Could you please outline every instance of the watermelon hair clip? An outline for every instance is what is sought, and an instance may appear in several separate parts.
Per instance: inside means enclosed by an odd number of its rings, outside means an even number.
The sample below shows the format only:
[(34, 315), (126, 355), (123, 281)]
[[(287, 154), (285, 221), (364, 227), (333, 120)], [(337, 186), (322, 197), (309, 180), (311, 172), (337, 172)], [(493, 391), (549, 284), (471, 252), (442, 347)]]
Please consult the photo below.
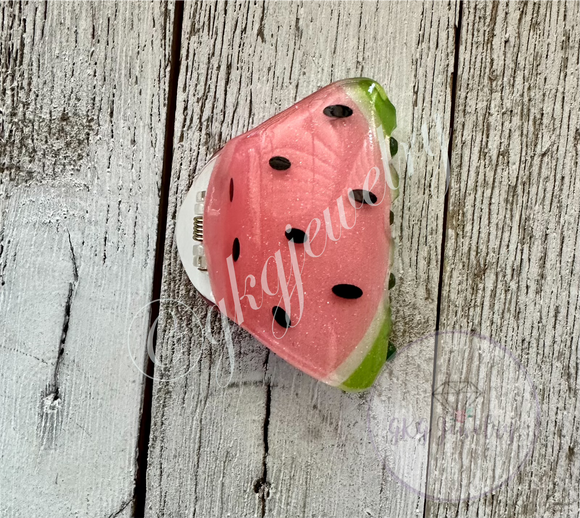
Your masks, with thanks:
[(321, 89), (243, 135), (234, 138), (215, 154), (197, 176), (180, 210), (176, 227), (177, 248), (187, 274), (199, 293), (286, 361), (315, 378), (348, 391), (370, 388), (384, 363), (395, 350), (389, 340), (391, 329), (390, 290), (395, 282), (390, 270), (392, 213), (390, 209), (397, 181), (390, 159), (397, 151), (397, 142), (390, 136), (396, 126), (396, 112), (381, 86), (371, 79), (358, 78), (339, 81)]

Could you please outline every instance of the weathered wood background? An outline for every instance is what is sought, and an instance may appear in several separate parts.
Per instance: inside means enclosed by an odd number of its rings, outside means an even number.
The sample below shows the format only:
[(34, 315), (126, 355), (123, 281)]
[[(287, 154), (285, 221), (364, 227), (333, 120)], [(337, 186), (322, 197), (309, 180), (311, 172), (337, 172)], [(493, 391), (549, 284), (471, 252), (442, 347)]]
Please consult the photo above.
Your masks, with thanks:
[[(0, 2), (0, 517), (124, 516), (269, 517), (407, 517), (411, 516), (580, 517), (579, 390), (580, 298), (580, 2), (265, 1), (117, 2), (48, 2)], [(277, 358), (242, 330), (233, 329), (234, 374), (224, 342), (208, 340), (207, 328), (218, 338), (221, 324), (193, 289), (181, 265), (173, 237), (176, 214), (191, 182), (210, 156), (226, 142), (335, 79), (368, 76), (382, 83), (398, 110), (400, 195), (394, 204), (397, 284), (394, 290), (395, 343), (402, 346), (437, 329), (482, 332), (507, 346), (525, 367), (537, 389), (542, 417), (535, 449), (523, 469), (507, 485), (484, 497), (457, 504), (464, 481), (485, 468), (485, 458), (472, 451), (459, 466), (436, 462), (437, 449), (408, 458), (419, 466), (409, 484), (441, 499), (432, 500), (406, 488), (379, 462), (367, 433), (368, 394), (348, 395), (312, 380)], [(433, 343), (431, 368), (408, 373), (409, 386), (431, 387), (442, 364), (461, 374), (471, 362), (468, 355), (454, 355)], [(158, 317), (155, 364), (148, 354), (148, 328)], [(441, 488), (442, 473), (451, 473), (451, 484)], [(450, 156), (450, 183), (446, 190), (446, 156)]]

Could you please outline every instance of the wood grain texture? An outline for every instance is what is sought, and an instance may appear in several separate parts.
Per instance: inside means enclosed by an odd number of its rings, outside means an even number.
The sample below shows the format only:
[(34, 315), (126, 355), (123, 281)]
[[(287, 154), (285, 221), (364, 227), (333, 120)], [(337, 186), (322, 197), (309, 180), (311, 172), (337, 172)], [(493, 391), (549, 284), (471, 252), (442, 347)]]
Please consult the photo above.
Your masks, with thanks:
[[(579, 517), (580, 460), (578, 452), (579, 421), (578, 365), (580, 338), (580, 187), (579, 166), (580, 144), (580, 32), (578, 28), (580, 4), (576, 2), (465, 2), (463, 11), (450, 192), (442, 302), (442, 328), (475, 331), (491, 337), (510, 349), (523, 364), (537, 388), (541, 411), (539, 434), (532, 459), (507, 486), (473, 503), (431, 505), (426, 516), (547, 517)], [(443, 497), (467, 484), (471, 478), (489, 471), (489, 456), (470, 452), (455, 467), (440, 462), (440, 469), (456, 473), (449, 487), (440, 487), (436, 476), (430, 477), (429, 488)], [(458, 377), (468, 370), (469, 354), (455, 354), (453, 371)], [(512, 381), (502, 376), (497, 382), (505, 384), (504, 402), (509, 404), (514, 388)], [(437, 369), (450, 362), (447, 349), (441, 349)]]
[[(443, 2), (307, 2), (190, 2), (185, 4), (181, 58), (162, 294), (168, 300), (161, 312), (153, 402), (151, 437), (148, 462), (146, 511), (148, 516), (414, 516), (423, 512), (423, 498), (404, 490), (384, 472), (371, 447), (365, 424), (368, 396), (350, 396), (311, 380), (286, 364), (240, 329), (234, 331), (235, 371), (227, 388), (228, 366), (223, 339), (214, 345), (203, 338), (207, 305), (196, 294), (181, 265), (173, 237), (176, 213), (193, 179), (213, 153), (226, 142), (330, 82), (347, 77), (368, 76), (382, 83), (397, 108), (399, 124), (395, 134), (410, 156), (400, 162), (401, 195), (394, 204), (397, 284), (394, 293), (395, 343), (402, 344), (435, 329), (445, 179), (441, 148), (446, 152), (449, 127), (456, 5)], [(429, 372), (421, 382), (430, 387), (432, 379)], [(209, 325), (217, 337), (221, 327)], [(200, 320), (191, 317), (187, 305)]]
[[(427, 502), (425, 516), (579, 517), (578, 376), (580, 281), (580, 181), (577, 174), (580, 149), (580, 3), (570, 2), (379, 2), (197, 2), (185, 3), (162, 287), (147, 478), (146, 515), (259, 517), (423, 516), (425, 501), (420, 488), (450, 503)], [(139, 432), (146, 352), (150, 314), (145, 307), (152, 294), (174, 14), (173, 4), (146, 2), (0, 3), (0, 514), (4, 516), (132, 516), (136, 461)], [(435, 329), (442, 239), (445, 256), (440, 302), (441, 328), (481, 333), (507, 347), (524, 365), (537, 390), (541, 419), (533, 456), (512, 481), (480, 498), (471, 489), (516, 467), (525, 447), (477, 449), (463, 438), (451, 437), (443, 445), (432, 438), (431, 450), (407, 444), (401, 452), (412, 491), (398, 483), (376, 457), (366, 429), (370, 395), (347, 395), (304, 376), (232, 324), (232, 343), (223, 336), (220, 319), (195, 292), (181, 266), (173, 238), (176, 213), (191, 183), (215, 149), (333, 80), (368, 75), (383, 84), (397, 108), (401, 194), (394, 204), (397, 284), (393, 292), (394, 340), (400, 347)], [(440, 340), (435, 383), (474, 378), (486, 397), (494, 393), (501, 420), (525, 417), (529, 441), (535, 402), (520, 397), (521, 381), (512, 364), (462, 342), (457, 349)], [(388, 435), (390, 418), (399, 416), (421, 396), (424, 411), (429, 411), (434, 349), (426, 342), (396, 359), (377, 384), (383, 407), (370, 412), (375, 433)], [(445, 230), (443, 226), (446, 148), (451, 116), (454, 57), (458, 58), (451, 182)], [(454, 24), (461, 24), (461, 44), (455, 48)], [(434, 398), (434, 420), (445, 416)]]
[[(152, 283), (165, 126), (167, 83), (173, 19), (173, 4), (109, 2), (1, 2), (0, 7), (0, 308), (0, 514), (4, 517), (131, 516), (143, 378), (128, 352), (127, 333), (133, 314), (149, 301)], [(136, 365), (144, 366), (146, 326), (133, 329)]]

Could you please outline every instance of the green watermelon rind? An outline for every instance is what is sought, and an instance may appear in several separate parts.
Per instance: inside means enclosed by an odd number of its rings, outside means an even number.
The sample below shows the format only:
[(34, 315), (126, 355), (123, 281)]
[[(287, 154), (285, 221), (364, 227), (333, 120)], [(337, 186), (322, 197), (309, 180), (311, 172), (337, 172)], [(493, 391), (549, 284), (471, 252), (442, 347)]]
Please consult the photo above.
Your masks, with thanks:
[[(388, 141), (389, 148), (391, 152), (391, 156), (395, 156), (398, 151), (398, 143), (392, 135), (397, 126), (396, 109), (379, 83), (369, 78), (360, 78), (356, 80), (357, 88), (353, 91), (349, 89), (349, 94), (362, 109), (368, 121), (373, 124), (378, 120), (383, 129), (383, 132)], [(391, 177), (398, 188), (391, 191), (391, 201), (397, 200), (399, 193), (399, 180), (398, 173), (391, 164), (390, 171)]]
[(358, 79), (358, 86), (366, 101), (370, 102), (371, 107), (375, 112), (381, 122), (385, 136), (390, 137), (397, 126), (396, 117), (396, 110), (381, 85), (372, 79), (364, 78)]
[(394, 351), (392, 347), (389, 347), (389, 339), (392, 328), (391, 310), (389, 305), (385, 311), (385, 317), (380, 330), (371, 348), (361, 363), (353, 373), (339, 386), (343, 391), (350, 392), (355, 392), (364, 390), (370, 387), (374, 382), (386, 360), (391, 357)]
[[(390, 304), (385, 308), (385, 317), (381, 327), (369, 351), (363, 360), (353, 373), (342, 383), (337, 386), (346, 392), (356, 392), (368, 389), (374, 382), (384, 365), (385, 361), (391, 358), (397, 350), (389, 341), (392, 329), (392, 321)], [(373, 121), (377, 116), (382, 126), (385, 136), (389, 137), (390, 154), (394, 155), (398, 150), (398, 143), (391, 136), (397, 125), (396, 120), (396, 110), (383, 89), (376, 81), (362, 77), (357, 82), (361, 96), (355, 99), (360, 106), (364, 106), (368, 112), (366, 116), (369, 121)], [(391, 167), (391, 174), (398, 185), (398, 175)], [(392, 191), (392, 201), (398, 196), (398, 191)]]

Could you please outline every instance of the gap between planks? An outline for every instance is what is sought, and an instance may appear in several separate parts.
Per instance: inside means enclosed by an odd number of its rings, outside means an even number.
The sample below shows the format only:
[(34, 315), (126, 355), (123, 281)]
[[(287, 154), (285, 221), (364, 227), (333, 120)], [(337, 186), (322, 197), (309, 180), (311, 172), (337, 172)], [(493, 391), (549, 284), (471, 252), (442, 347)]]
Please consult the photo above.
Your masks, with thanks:
[[(440, 255), (440, 266), (437, 299), (434, 350), (432, 374), (431, 406), (430, 410), (429, 429), (432, 430), (434, 425), (433, 421), (435, 414), (435, 398), (438, 352), (441, 310), (444, 275), (445, 247), (446, 243), (448, 211), (449, 205), (449, 191), (451, 180), (451, 160), (453, 143), (457, 87), (457, 82), (459, 67), (459, 57), (461, 37), (463, 8), (463, 0), (459, 0), (457, 22), (455, 26), (455, 41), (453, 71), (451, 89), (451, 99), (449, 127), (449, 138), (446, 163), (447, 167), (446, 186), (444, 198), (443, 216)], [(431, 447), (431, 442), (430, 440), (427, 449), (427, 463), (425, 477), (425, 487), (424, 494), (428, 495), (429, 486)], [(425, 498), (423, 504), (423, 518), (427, 517), (427, 510), (428, 498)]]
[[(175, 1), (167, 106), (162, 174), (161, 179), (156, 248), (150, 310), (149, 331), (155, 326), (159, 315), (159, 311), (163, 266), (169, 195), (173, 157), (173, 147), (180, 60), (184, 4), (182, 0)], [(152, 407), (154, 364), (152, 358), (147, 353), (140, 424), (137, 448), (137, 466), (134, 493), (134, 511), (133, 516), (140, 517), (145, 516), (147, 463), (151, 423), (151, 411)], [(155, 352), (158, 333), (154, 332), (152, 340), (153, 352)], [(155, 305), (156, 300), (159, 304)]]

